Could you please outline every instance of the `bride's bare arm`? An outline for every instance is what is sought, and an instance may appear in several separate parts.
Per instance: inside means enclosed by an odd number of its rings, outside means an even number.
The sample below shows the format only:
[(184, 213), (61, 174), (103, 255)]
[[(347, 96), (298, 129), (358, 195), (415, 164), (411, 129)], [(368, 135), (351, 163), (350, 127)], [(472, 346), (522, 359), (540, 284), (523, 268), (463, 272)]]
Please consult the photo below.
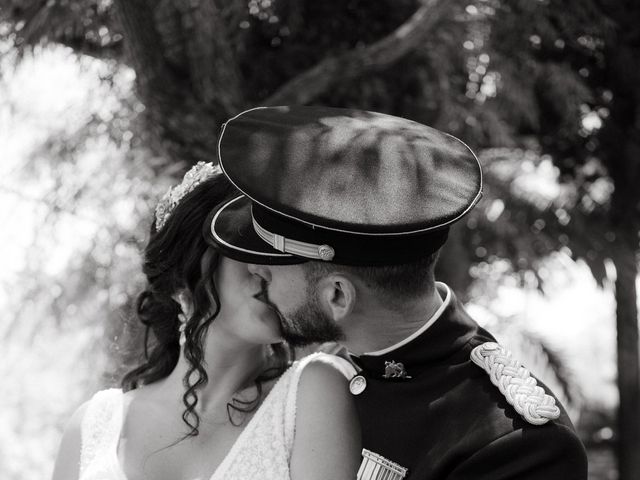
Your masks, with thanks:
[(304, 369), (301, 375), (297, 398), (296, 427), (290, 469), (292, 480), (317, 480), (330, 478), (334, 480), (354, 480), (360, 463), (361, 451), (360, 428), (353, 400), (348, 388), (348, 383), (344, 376), (331, 366), (318, 362), (313, 362)]
[(78, 480), (79, 474), (81, 443), (81, 424), (86, 408), (87, 402), (77, 409), (69, 421), (64, 432), (56, 460), (52, 478), (52, 480)]

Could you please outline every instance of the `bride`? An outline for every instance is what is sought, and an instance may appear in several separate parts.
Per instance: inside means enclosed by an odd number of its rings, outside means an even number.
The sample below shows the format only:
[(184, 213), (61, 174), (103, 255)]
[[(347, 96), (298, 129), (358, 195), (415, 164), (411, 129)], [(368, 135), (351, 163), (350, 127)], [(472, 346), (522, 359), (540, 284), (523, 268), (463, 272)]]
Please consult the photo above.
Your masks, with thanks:
[[(360, 429), (345, 377), (353, 375), (352, 366), (342, 358), (317, 352), (289, 365), (289, 348), (282, 341), (282, 321), (266, 301), (260, 280), (249, 272), (246, 265), (223, 256), (204, 241), (202, 232), (208, 213), (237, 193), (215, 166), (201, 163), (189, 171), (180, 185), (171, 189), (159, 203), (142, 267), (149, 284), (138, 300), (138, 318), (146, 326), (145, 362), (124, 376), (121, 389), (109, 389), (97, 393), (74, 413), (64, 433), (53, 474), (53, 480), (152, 480), (355, 479), (360, 457)], [(310, 337), (309, 343), (329, 339)]]

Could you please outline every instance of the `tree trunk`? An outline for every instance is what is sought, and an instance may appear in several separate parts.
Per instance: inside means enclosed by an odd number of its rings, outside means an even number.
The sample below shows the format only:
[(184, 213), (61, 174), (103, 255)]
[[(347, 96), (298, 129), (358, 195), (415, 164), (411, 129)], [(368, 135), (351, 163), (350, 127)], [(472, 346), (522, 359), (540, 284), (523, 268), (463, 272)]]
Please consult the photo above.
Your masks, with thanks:
[(619, 467), (619, 480), (636, 480), (640, 478), (640, 363), (636, 282), (638, 271), (636, 254), (637, 232), (631, 224), (631, 228), (620, 226), (616, 236), (617, 240), (614, 246), (613, 258), (617, 273), (615, 285), (617, 329), (617, 351), (618, 385), (620, 398), (618, 414), (618, 427), (617, 448)]
[(640, 181), (640, 72), (633, 66), (640, 50), (633, 32), (628, 29), (635, 26), (640, 15), (640, 9), (635, 2), (610, 2), (612, 17), (618, 25), (611, 48), (606, 52), (608, 65), (607, 74), (607, 85), (613, 93), (609, 118), (605, 124), (600, 139), (607, 152), (606, 159), (615, 188), (611, 201), (611, 219), (615, 235), (613, 258), (617, 273), (616, 283), (617, 319), (618, 384), (620, 399), (618, 415), (618, 442), (619, 480), (640, 480), (640, 367), (636, 281), (638, 273), (638, 261), (640, 221), (640, 194), (637, 186)]
[(223, 122), (243, 108), (242, 83), (225, 30), (214, 2), (208, 1), (165, 0), (161, 2), (151, 2), (147, 0), (117, 0), (113, 3), (117, 9), (131, 63), (136, 72), (137, 93), (145, 106), (147, 123), (156, 149), (173, 162), (181, 161), (188, 165), (200, 161), (215, 161), (218, 129)]
[[(213, 0), (115, 0), (130, 62), (136, 72), (137, 93), (145, 106), (149, 129), (157, 150), (172, 160), (192, 164), (198, 161), (215, 161), (218, 131), (221, 124), (244, 108), (244, 84), (222, 16), (222, 11)], [(442, 0), (420, 0), (421, 7), (403, 24), (391, 34), (366, 47), (353, 49), (337, 57), (326, 58), (314, 67), (300, 74), (281, 87), (265, 104), (306, 104), (335, 85), (355, 78), (368, 72), (385, 68), (411, 52), (421, 44), (447, 10), (449, 4)], [(238, 9), (237, 4), (223, 6), (223, 10)]]

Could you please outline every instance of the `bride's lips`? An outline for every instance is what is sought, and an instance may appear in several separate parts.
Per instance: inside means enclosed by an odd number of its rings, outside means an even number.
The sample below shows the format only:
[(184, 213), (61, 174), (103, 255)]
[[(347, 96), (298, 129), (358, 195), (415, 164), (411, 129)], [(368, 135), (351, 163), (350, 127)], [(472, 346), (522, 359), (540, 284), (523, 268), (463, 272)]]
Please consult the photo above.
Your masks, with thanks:
[(252, 296), (257, 300), (265, 304), (275, 315), (278, 321), (281, 331), (283, 330), (284, 326), (284, 320), (282, 315), (277, 306), (272, 303), (268, 296), (267, 284), (266, 280), (262, 279), (261, 282), (261, 290)]
[(265, 280), (261, 280), (260, 289), (260, 291), (254, 295), (253, 294), (253, 298), (254, 298), (271, 307), (272, 307), (271, 303), (268, 298), (267, 287), (267, 283)]

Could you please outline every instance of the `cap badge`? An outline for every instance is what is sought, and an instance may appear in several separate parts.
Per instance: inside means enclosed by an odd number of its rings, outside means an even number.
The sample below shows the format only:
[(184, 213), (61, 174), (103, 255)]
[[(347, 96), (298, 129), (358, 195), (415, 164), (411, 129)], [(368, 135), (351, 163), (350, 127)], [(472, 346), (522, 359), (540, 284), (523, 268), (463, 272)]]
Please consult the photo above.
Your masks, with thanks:
[(367, 382), (365, 378), (361, 375), (356, 375), (350, 380), (349, 384), (349, 388), (350, 392), (354, 395), (360, 395), (365, 390), (367, 386)]
[(318, 257), (324, 261), (330, 261), (334, 258), (335, 254), (335, 250), (331, 247), (325, 244), (318, 247)]
[(389, 378), (411, 379), (412, 377), (408, 375), (402, 362), (397, 362), (393, 361), (385, 361), (385, 372), (382, 378), (391, 379)]
[(494, 342), (486, 342), (474, 348), (471, 353), (470, 358), (474, 363), (484, 369), (489, 375), (491, 381), (505, 397), (508, 403), (512, 405), (519, 414), (528, 422), (535, 425), (542, 425), (553, 419), (557, 419), (560, 414), (560, 410), (556, 403), (555, 398), (545, 393), (544, 389), (537, 385), (536, 380), (527, 369), (522, 366), (518, 360), (513, 358), (509, 350)]
[(362, 453), (363, 460), (357, 474), (357, 480), (400, 480), (406, 477), (408, 469), (376, 453), (363, 448)]

